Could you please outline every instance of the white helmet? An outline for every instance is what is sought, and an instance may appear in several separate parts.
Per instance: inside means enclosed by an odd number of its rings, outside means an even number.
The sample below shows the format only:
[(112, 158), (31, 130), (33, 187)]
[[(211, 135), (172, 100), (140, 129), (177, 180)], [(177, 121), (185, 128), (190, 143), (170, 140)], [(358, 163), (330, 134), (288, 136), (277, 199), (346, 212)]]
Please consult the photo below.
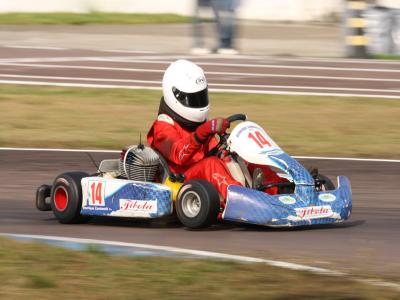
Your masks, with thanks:
[(164, 100), (167, 105), (174, 113), (187, 120), (198, 123), (202, 123), (207, 119), (209, 108), (208, 93), (207, 82), (203, 70), (195, 64), (186, 60), (177, 60), (170, 65), (165, 72), (162, 83)]

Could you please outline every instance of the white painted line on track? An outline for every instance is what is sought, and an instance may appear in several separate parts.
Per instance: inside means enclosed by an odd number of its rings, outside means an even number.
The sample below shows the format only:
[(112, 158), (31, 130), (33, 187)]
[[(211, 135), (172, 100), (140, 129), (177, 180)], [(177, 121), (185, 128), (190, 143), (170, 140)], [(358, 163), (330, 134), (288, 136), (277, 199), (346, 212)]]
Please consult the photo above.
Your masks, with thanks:
[[(373, 59), (362, 59), (340, 58), (327, 58), (305, 57), (289, 57), (267, 56), (259, 56), (255, 55), (248, 57), (244, 57), (244, 59), (254, 59), (254, 60), (258, 59), (265, 60), (279, 61), (300, 62), (313, 62), (334, 63), (357, 64), (369, 64), (390, 65), (400, 65), (400, 61), (393, 60)], [(196, 57), (200, 59), (202, 57), (198, 56)]]
[[(100, 59), (104, 58), (104, 56), (99, 57), (97, 56), (69, 56), (67, 57), (58, 56), (54, 57), (36, 57), (10, 58), (0, 59), (0, 62), (5, 63), (31, 63), (54, 62), (69, 62), (90, 61), (96, 61)], [(126, 57), (132, 57), (130, 56), (107, 56), (110, 60), (112, 63), (112, 59), (118, 60), (118, 61)], [(148, 58), (149, 60), (149, 56), (145, 56), (147, 60)], [(137, 58), (137, 56), (134, 57)]]
[[(82, 81), (89, 81), (110, 82), (132, 83), (139, 83), (160, 84), (161, 86), (161, 81), (144, 80), (126, 79), (104, 78), (98, 78), (94, 77), (90, 78), (84, 77), (69, 77), (49, 76), (27, 75), (4, 74), (0, 74), (0, 77), (11, 78), (18, 78), (25, 79), (23, 78), (34, 79), (46, 79), (61, 80)], [(378, 90), (376, 91), (380, 91), (382, 90)]]
[[(170, 64), (172, 60), (158, 60), (158, 57), (150, 57), (146, 56), (145, 58), (151, 58), (151, 60), (147, 59), (138, 59), (138, 57), (127, 56), (119, 57), (100, 57), (97, 56), (93, 57), (65, 57), (43, 58), (25, 58), (14, 60), (7, 59), (2, 62), (6, 63), (31, 62), (31, 63), (42, 62), (55, 62), (78, 61), (91, 61), (114, 62), (135, 63), (158, 64)], [(294, 66), (288, 65), (266, 64), (230, 63), (211, 62), (203, 61), (193, 61), (199, 65), (218, 66), (246, 67), (261, 68), (295, 69), (314, 70), (330, 70), (343, 71), (378, 72), (392, 72), (399, 73), (400, 70), (394, 69), (358, 68), (332, 67), (308, 66)], [(163, 56), (162, 59), (166, 59)]]
[(34, 64), (22, 63), (8, 63), (0, 62), (0, 65), (21, 66), (25, 67), (42, 68), (49, 68), (70, 69), (78, 69), (99, 70), (121, 71), (132, 72), (139, 72), (158, 73), (162, 73), (166, 71), (164, 70), (153, 69), (131, 68), (125, 68), (105, 67), (87, 66), (71, 65), (67, 65), (45, 64), (40, 64), (32, 63)]
[(393, 95), (371, 94), (345, 93), (340, 93), (318, 92), (308, 92), (286, 91), (264, 90), (256, 90), (234, 89), (219, 89), (214, 88), (209, 90), (212, 92), (235, 93), (256, 94), (279, 95), (289, 95), (312, 96), (323, 96), (346, 97), (351, 97), (374, 98), (396, 99), (400, 99), (400, 95)]
[(35, 46), (22, 45), (4, 45), (3, 47), (9, 48), (24, 49), (29, 49), (46, 50), (68, 50), (68, 48), (54, 47)]
[(7, 84), (28, 85), (43, 86), (51, 86), (68, 87), (72, 87), (95, 88), (112, 88), (131, 89), (135, 89), (156, 90), (161, 90), (161, 87), (157, 86), (127, 86), (121, 85), (99, 84), (94, 84), (72, 83), (53, 82), (35, 81), (27, 81), (7, 80), (0, 80), (0, 83)]
[(143, 54), (157, 54), (157, 52), (144, 50), (100, 50), (101, 52), (118, 53), (126, 53)]
[(387, 159), (367, 158), (360, 158), (340, 157), (328, 157), (310, 156), (292, 156), (297, 159), (302, 159), (321, 160), (329, 160), (348, 161), (355, 161), (374, 162), (385, 162), (396, 163), (400, 163), (400, 159)]
[[(77, 61), (75, 62), (84, 61), (102, 61), (107, 58), (109, 62), (126, 62), (125, 59), (132, 59), (141, 60), (139, 59), (148, 60), (163, 60), (171, 58), (170, 63), (177, 59), (182, 57), (170, 56), (146, 55), (138, 55), (134, 56), (130, 55), (119, 55), (117, 56), (58, 56), (32, 57), (26, 57), (4, 58), (0, 58), (0, 62), (5, 63), (32, 63), (55, 62), (72, 62)], [(98, 50), (104, 52), (109, 52), (104, 50)]]
[[(313, 62), (334, 63), (357, 64), (368, 64), (391, 65), (400, 65), (399, 61), (392, 60), (374, 59), (358, 59), (344, 58), (334, 57), (330, 58), (304, 57), (299, 56), (297, 57), (290, 57), (265, 55), (249, 54), (229, 55), (224, 55), (213, 53), (205, 55), (191, 55), (183, 53), (181, 54), (169, 54), (159, 55), (153, 58), (177, 59), (194, 59), (205, 60), (210, 59), (235, 60), (255, 60), (259, 62), (264, 61), (278, 61), (301, 62)], [(152, 58), (150, 56), (146, 58)]]
[[(216, 59), (231, 60), (229, 61), (238, 60), (255, 60), (258, 62), (266, 61), (270, 61), (274, 62), (277, 61), (300, 62), (300, 63), (307, 62), (337, 63), (354, 64), (366, 64), (389, 65), (400, 65), (400, 61), (393, 60), (373, 59), (362, 59), (340, 58), (327, 58), (305, 57), (288, 57), (276, 56), (254, 55), (238, 55), (224, 56), (219, 54), (197, 55), (189, 55), (181, 54), (171, 55), (167, 54), (165, 55), (161, 55), (153, 58), (188, 59), (199, 60)], [(150, 59), (151, 57), (147, 57)]]
[(315, 90), (319, 90), (342, 91), (354, 91), (377, 92), (388, 92), (400, 93), (400, 86), (399, 89), (398, 89), (393, 90), (389, 89), (373, 89), (353, 88), (331, 87), (309, 86), (304, 85), (300, 86), (273, 85), (263, 85), (241, 84), (218, 83), (208, 83), (209, 86), (235, 87), (258, 88), (262, 88), (266, 89), (270, 88), (283, 89), (292, 89)]
[(209, 74), (217, 75), (240, 76), (261, 77), (282, 78), (292, 78), (313, 79), (332, 80), (355, 81), (368, 81), (391, 82), (400, 82), (400, 79), (392, 79), (365, 77), (350, 77), (332, 76), (328, 76), (304, 75), (282, 74), (273, 74), (253, 73), (249, 73), (227, 72), (207, 71), (204, 73)]
[(83, 153), (87, 152), (96, 153), (119, 153), (122, 151), (120, 150), (114, 150), (94, 149), (73, 149), (53, 148), (30, 148), (10, 147), (0, 147), (0, 151), (27, 151), (48, 152), (74, 152)]
[(128, 247), (158, 250), (175, 253), (187, 254), (207, 258), (213, 258), (237, 261), (241, 262), (264, 263), (273, 266), (302, 271), (307, 271), (315, 273), (336, 276), (342, 276), (346, 274), (344, 273), (327, 269), (314, 267), (298, 264), (280, 261), (270, 260), (245, 256), (228, 254), (206, 251), (181, 248), (166, 246), (160, 246), (147, 244), (120, 242), (102, 240), (75, 238), (39, 235), (0, 233), (0, 236), (4, 236), (26, 238), (39, 239), (86, 244), (93, 244)]
[[(388, 79), (372, 77), (351, 77), (329, 76), (300, 75), (284, 74), (275, 74), (253, 73), (225, 72), (207, 71), (206, 70), (206, 74), (218, 75), (239, 76), (261, 77), (265, 77), (294, 78), (314, 79), (333, 80), (358, 81), (369, 81), (392, 82), (400, 82), (400, 79)], [(163, 69), (153, 69), (133, 68), (111, 67), (88, 66), (76, 65), (60, 65), (52, 64), (20, 63), (4, 62), (0, 62), (0, 65), (18, 66), (36, 68), (48, 68), (71, 69), (94, 70), (115, 71), (132, 72), (159, 73), (163, 73), (166, 71)]]
[[(114, 150), (92, 149), (79, 149), (57, 148), (40, 148), (8, 147), (0, 147), (0, 151), (26, 151), (49, 152), (79, 152), (108, 153), (120, 153), (122, 150)], [(292, 156), (293, 158), (300, 159), (323, 160), (328, 160), (351, 161), (358, 161), (377, 162), (381, 162), (400, 163), (400, 159), (390, 159), (368, 158), (361, 158), (339, 157), (330, 157), (308, 156)]]
[[(189, 55), (184, 53), (176, 54), (160, 54), (156, 56), (136, 56), (132, 58), (157, 59), (178, 59), (182, 58), (187, 59), (197, 59), (201, 60), (205, 59), (246, 60), (253, 60), (262, 61), (266, 60), (271, 61), (306, 62), (340, 63), (351, 64), (367, 64), (390, 65), (400, 65), (400, 61), (377, 59), (357, 59), (334, 57), (316, 58), (318, 57), (283, 57), (267, 55), (250, 55), (242, 54), (231, 56), (224, 56), (219, 54), (197, 55)], [(122, 53), (128, 53), (159, 54), (156, 52), (145, 50), (141, 51), (114, 49), (73, 49), (74, 50), (109, 52)], [(73, 50), (68, 48), (53, 47), (10, 45), (0, 45), (0, 47), (5, 47), (29, 49), (39, 49), (47, 50), (45, 49), (64, 50)]]
[[(47, 57), (49, 56), (43, 57), (27, 57), (5, 58), (1, 58), (0, 62), (9, 63), (30, 63), (53, 62), (62, 62), (85, 61), (102, 61), (106, 59), (110, 62), (126, 62), (126, 59), (134, 59), (138, 60), (142, 59), (147, 60), (163, 60), (171, 58), (170, 63), (172, 63), (175, 59), (182, 58), (174, 56), (172, 57), (168, 56), (148, 55), (133, 56), (131, 55), (120, 55), (118, 56), (63, 56)], [(106, 51), (99, 50), (103, 52), (108, 52)]]
[[(236, 87), (258, 88), (262, 88), (266, 89), (270, 88), (277, 89), (291, 89), (314, 90), (344, 91), (377, 92), (400, 93), (400, 89), (395, 90), (387, 89), (368, 89), (352, 88), (330, 87), (302, 86), (296, 86), (274, 85), (263, 85), (241, 84), (219, 83), (209, 83), (209, 86)], [(160, 84), (161, 86), (161, 81), (147, 80), (122, 79), (108, 78), (98, 78), (94, 77), (90, 78), (82, 77), (69, 77), (49, 76), (27, 75), (4, 74), (0, 74), (0, 77), (11, 78), (18, 78), (39, 79), (68, 80), (73, 81), (110, 82), (133, 83), (139, 83)]]
[(0, 233), (0, 236), (7, 237), (34, 239), (32, 240), (56, 241), (70, 243), (90, 245), (97, 245), (114, 246), (130, 248), (138, 248), (152, 250), (163, 251), (173, 253), (191, 255), (208, 259), (216, 259), (240, 262), (245, 263), (258, 263), (267, 265), (296, 271), (302, 271), (329, 276), (342, 277), (347, 277), (351, 280), (375, 286), (391, 288), (400, 291), (400, 285), (396, 283), (376, 280), (352, 277), (351, 275), (343, 272), (322, 268), (276, 260), (258, 258), (254, 257), (221, 253), (217, 252), (197, 250), (167, 246), (161, 246), (149, 244), (133, 243), (112, 241), (91, 239), (76, 238), (52, 236), (23, 234)]
[(400, 65), (399, 61), (390, 60), (372, 59), (361, 59), (339, 58), (324, 58), (302, 57), (283, 57), (275, 56), (253, 55), (242, 55), (244, 54), (226, 56), (218, 54), (197, 55), (177, 54), (162, 54), (164, 55), (150, 56), (132, 56), (132, 58), (141, 59), (175, 59), (180, 59), (205, 60), (209, 59), (214, 60), (216, 59), (221, 60), (227, 60), (231, 61), (238, 60), (254, 60), (258, 62), (266, 61), (270, 61), (274, 62), (277, 61), (300, 62), (311, 62), (334, 63), (357, 64), (366, 64), (393, 65)]
[[(200, 65), (209, 66), (224, 66), (228, 67), (261, 68), (270, 68), (304, 70), (323, 70), (340, 71), (363, 72), (378, 72), (399, 73), (400, 70), (396, 69), (388, 69), (366, 68), (359, 68), (337, 67), (308, 66), (277, 65), (279, 64), (264, 64), (232, 63), (215, 62), (199, 61), (192, 61), (195, 63)], [(123, 59), (119, 61), (114, 59), (110, 59), (106, 57), (95, 59), (101, 61), (133, 63), (161, 64), (170, 64), (172, 61), (156, 60), (143, 60), (133, 59), (135, 60), (127, 59)]]
[[(277, 95), (292, 95), (315, 96), (324, 96), (347, 97), (377, 98), (388, 99), (400, 99), (400, 95), (363, 94), (351, 93), (308, 92), (299, 92), (268, 90), (256, 90), (234, 89), (226, 89), (212, 88), (209, 92), (234, 93), (256, 94)], [(105, 88), (134, 89), (157, 90), (161, 90), (161, 86), (134, 86), (122, 85), (100, 84), (69, 83), (56, 82), (36, 81), (29, 81), (7, 80), (0, 80), (0, 83), (7, 84), (28, 85), (43, 86), (75, 87), (90, 88)]]
[(235, 59), (252, 60), (256, 60), (260, 62), (265, 61), (269, 61), (276, 62), (274, 61), (289, 62), (297, 62), (304, 63), (302, 62), (334, 63), (357, 64), (365, 64), (388, 65), (400, 65), (399, 61), (390, 60), (372, 59), (368, 59), (362, 60), (364, 59), (356, 60), (358, 59), (340, 58), (324, 58), (302, 57), (291, 57), (269, 56), (261, 56), (254, 55), (250, 56), (236, 57), (230, 56), (232, 57), (227, 57), (209, 56), (211, 57), (193, 56), (189, 58), (196, 59), (205, 59), (210, 58), (210, 59), (214, 58), (229, 59), (233, 60)]

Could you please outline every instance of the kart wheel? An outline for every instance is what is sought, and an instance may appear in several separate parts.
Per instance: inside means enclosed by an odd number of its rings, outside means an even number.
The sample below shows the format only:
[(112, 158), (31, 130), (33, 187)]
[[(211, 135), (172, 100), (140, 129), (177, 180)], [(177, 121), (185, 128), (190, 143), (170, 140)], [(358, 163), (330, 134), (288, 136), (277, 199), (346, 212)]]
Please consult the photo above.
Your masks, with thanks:
[(51, 186), (49, 185), (44, 184), (40, 186), (39, 186), (36, 192), (36, 206), (38, 210), (43, 211), (50, 211), (51, 209), (51, 203), (45, 200), (50, 197), (51, 193)]
[(322, 174), (318, 174), (318, 180), (325, 182), (322, 185), (322, 191), (324, 191), (335, 190), (335, 186), (331, 180), (326, 176)]
[(207, 227), (216, 222), (220, 207), (220, 201), (218, 192), (212, 184), (204, 180), (190, 180), (182, 186), (179, 191), (176, 203), (176, 210), (178, 218), (184, 226), (192, 229), (203, 228)]
[(60, 223), (68, 224), (73, 223), (79, 223), (84, 222), (86, 218), (81, 215), (80, 212), (82, 204), (82, 194), (81, 179), (90, 175), (83, 172), (71, 172), (67, 173), (60, 174), (55, 180), (51, 192), (51, 207), (54, 214)]

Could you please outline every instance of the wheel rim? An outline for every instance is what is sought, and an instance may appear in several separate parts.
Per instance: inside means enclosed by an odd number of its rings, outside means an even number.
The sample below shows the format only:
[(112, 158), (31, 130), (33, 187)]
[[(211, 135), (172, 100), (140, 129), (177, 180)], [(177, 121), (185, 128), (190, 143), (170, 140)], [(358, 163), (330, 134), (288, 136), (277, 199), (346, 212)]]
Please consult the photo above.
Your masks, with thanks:
[(184, 213), (187, 217), (193, 218), (197, 216), (199, 213), (201, 209), (201, 202), (200, 197), (196, 192), (190, 191), (183, 196), (182, 203), (182, 209)]
[(67, 208), (68, 202), (68, 194), (65, 188), (61, 186), (57, 187), (54, 193), (54, 203), (57, 210), (61, 212), (65, 210)]

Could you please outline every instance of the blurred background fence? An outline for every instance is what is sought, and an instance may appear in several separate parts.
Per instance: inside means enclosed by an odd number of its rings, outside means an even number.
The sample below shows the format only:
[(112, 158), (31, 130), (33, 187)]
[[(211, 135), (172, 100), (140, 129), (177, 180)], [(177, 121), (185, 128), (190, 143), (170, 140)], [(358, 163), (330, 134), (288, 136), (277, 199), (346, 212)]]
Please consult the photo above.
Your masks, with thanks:
[[(400, 55), (400, 0), (270, 0), (232, 0), (237, 2), (236, 19), (243, 20), (281, 22), (317, 22), (334, 23), (338, 26), (343, 26), (343, 43), (346, 55), (350, 57), (367, 57), (371, 54)], [(14, 13), (19, 12), (38, 13), (67, 12), (78, 13), (101, 12), (128, 13), (168, 13), (189, 16), (193, 16), (197, 1), (191, 0), (100, 0), (0, 0), (0, 13)], [(210, 11), (210, 19), (213, 13)]]
[(369, 41), (367, 48), (368, 53), (396, 55), (400, 55), (400, 9), (391, 8), (383, 6), (372, 6), (367, 8), (364, 14), (367, 21), (366, 32), (366, 36)]
[[(50, 0), (0, 0), (0, 12), (67, 12), (84, 13), (94, 11), (128, 13), (172, 13), (184, 15), (192, 15), (194, 10), (195, 0), (189, 0), (114, 0)], [(299, 21), (322, 20), (336, 18), (340, 13), (342, 9), (341, 0), (282, 0), (278, 1), (272, 0), (236, 0), (239, 5), (237, 15), (239, 19), (281, 21)]]

